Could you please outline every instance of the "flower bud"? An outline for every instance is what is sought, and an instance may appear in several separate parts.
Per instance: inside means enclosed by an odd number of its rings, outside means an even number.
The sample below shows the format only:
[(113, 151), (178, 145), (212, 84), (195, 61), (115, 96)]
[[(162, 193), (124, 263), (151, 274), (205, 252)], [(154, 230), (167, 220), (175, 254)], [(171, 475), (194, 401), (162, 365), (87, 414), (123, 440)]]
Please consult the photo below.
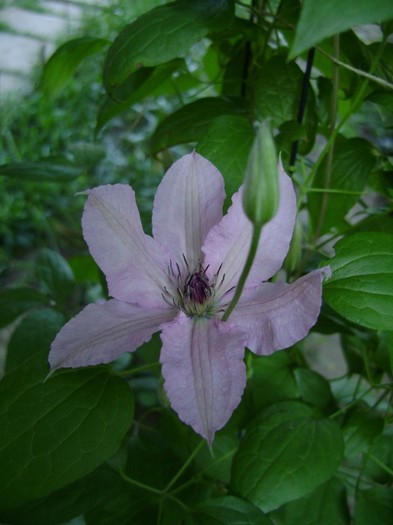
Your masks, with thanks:
[(277, 211), (279, 203), (279, 184), (278, 161), (274, 141), (268, 124), (264, 121), (259, 127), (248, 159), (248, 163), (245, 178), (243, 196), (243, 206), (245, 213), (254, 225), (262, 226), (268, 222), (273, 218)]
[(284, 268), (290, 273), (294, 272), (298, 266), (300, 262), (302, 254), (302, 229), (299, 217), (297, 217), (293, 234), (289, 249), (285, 260), (284, 261)]

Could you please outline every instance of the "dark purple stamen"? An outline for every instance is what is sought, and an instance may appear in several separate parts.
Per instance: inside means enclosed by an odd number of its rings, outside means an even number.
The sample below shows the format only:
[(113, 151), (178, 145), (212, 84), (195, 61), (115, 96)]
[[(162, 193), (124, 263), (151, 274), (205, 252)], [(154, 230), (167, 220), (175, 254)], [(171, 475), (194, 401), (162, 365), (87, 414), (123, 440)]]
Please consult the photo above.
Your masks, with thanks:
[(184, 297), (188, 300), (199, 304), (203, 304), (211, 295), (211, 287), (208, 279), (205, 274), (206, 268), (205, 271), (200, 270), (195, 272), (187, 277), (184, 287)]

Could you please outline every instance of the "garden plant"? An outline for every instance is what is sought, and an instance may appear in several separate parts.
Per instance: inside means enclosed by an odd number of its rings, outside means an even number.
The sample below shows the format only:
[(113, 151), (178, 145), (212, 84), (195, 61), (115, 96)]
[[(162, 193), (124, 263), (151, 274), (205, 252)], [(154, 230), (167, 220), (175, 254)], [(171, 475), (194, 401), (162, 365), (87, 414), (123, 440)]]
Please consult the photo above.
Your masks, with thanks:
[(1, 126), (0, 179), (0, 325), (8, 335), (0, 388), (0, 523), (17, 525), (390, 525), (393, 513), (392, 373), (393, 369), (393, 5), (391, 0), (179, 0), (150, 2), (114, 2), (102, 11), (102, 19), (86, 19), (83, 34), (62, 43), (36, 73), (37, 85), (29, 100), (18, 106), (9, 100)]

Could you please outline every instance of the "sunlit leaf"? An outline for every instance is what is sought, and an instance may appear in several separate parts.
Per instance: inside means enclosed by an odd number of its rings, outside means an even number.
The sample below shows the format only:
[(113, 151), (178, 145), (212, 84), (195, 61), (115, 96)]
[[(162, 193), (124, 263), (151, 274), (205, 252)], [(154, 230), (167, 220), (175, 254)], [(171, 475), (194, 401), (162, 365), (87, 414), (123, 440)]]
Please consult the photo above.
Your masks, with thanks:
[(109, 45), (109, 41), (101, 38), (87, 37), (81, 37), (67, 42), (59, 47), (49, 59), (44, 68), (42, 85), (45, 95), (54, 96), (58, 94), (72, 79), (78, 67), (85, 58), (89, 56), (97, 53), (102, 50), (105, 46)]
[(153, 9), (125, 27), (115, 40), (108, 52), (104, 68), (104, 85), (108, 91), (123, 83), (129, 75), (141, 67), (150, 67), (167, 62), (177, 57), (183, 56), (192, 45), (202, 39), (209, 31), (220, 28), (230, 23), (233, 15), (232, 4), (229, 0), (201, 0), (197, 2), (190, 2), (186, 0), (180, 0)]
[(344, 0), (331, 0), (323, 2), (319, 0), (304, 0), (294, 42), (289, 56), (293, 58), (305, 50), (313, 46), (325, 38), (344, 31), (358, 25), (370, 23), (378, 23), (393, 18), (393, 3), (389, 0)]

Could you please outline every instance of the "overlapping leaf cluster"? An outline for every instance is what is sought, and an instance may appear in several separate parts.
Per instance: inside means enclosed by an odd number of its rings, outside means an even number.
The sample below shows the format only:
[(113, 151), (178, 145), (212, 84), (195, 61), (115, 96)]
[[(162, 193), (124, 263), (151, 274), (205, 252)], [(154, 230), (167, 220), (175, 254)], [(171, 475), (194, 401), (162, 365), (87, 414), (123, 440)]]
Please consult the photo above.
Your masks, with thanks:
[[(269, 118), (286, 168), (292, 175), (299, 192), (299, 223), (286, 267), (290, 279), (329, 261), (333, 275), (324, 287), (324, 307), (314, 334), (304, 344), (265, 358), (246, 357), (249, 378), (245, 396), (228, 425), (217, 434), (212, 451), (175, 417), (164, 398), (158, 366), (159, 339), (154, 338), (132, 357), (125, 357), (109, 367), (57, 372), (48, 378), (47, 352), (57, 331), (82, 305), (106, 294), (101, 277), (89, 256), (74, 255), (67, 260), (54, 250), (41, 249), (35, 259), (34, 286), (10, 285), (0, 293), (0, 326), (18, 320), (8, 345), (4, 376), (0, 383), (0, 522), (18, 525), (48, 525), (66, 523), (75, 517), (87, 525), (259, 524), (263, 525), (324, 524), (388, 525), (392, 514), (393, 438), (389, 422), (392, 416), (393, 322), (392, 120), (393, 82), (392, 54), (393, 4), (388, 0), (234, 2), (230, 0), (179, 0), (162, 4), (129, 22), (113, 41), (89, 35), (64, 43), (45, 65), (42, 93), (54, 99), (89, 54), (104, 53), (102, 103), (96, 110), (96, 140), (114, 131), (112, 125), (139, 104), (153, 99), (160, 101), (159, 122), (150, 139), (150, 153), (167, 164), (178, 151), (194, 148), (217, 166), (224, 176), (228, 196), (241, 185), (254, 133), (253, 122)], [(48, 159), (33, 164), (28, 160), (0, 166), (0, 175), (24, 180), (65, 182), (78, 179), (78, 164)], [(339, 371), (329, 359), (318, 367), (309, 364), (327, 339), (345, 363)]]

